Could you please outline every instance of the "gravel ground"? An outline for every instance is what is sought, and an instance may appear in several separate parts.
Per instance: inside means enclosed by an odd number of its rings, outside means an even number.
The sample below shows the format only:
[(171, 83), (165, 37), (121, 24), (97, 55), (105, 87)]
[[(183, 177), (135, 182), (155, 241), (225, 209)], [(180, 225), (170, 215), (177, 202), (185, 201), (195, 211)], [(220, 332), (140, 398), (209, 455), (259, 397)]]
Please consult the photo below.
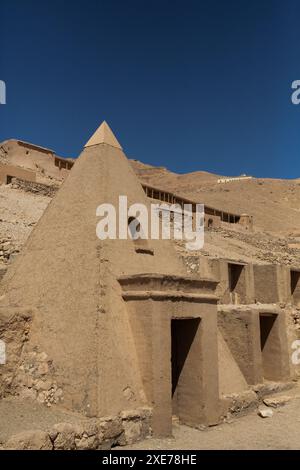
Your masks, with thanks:
[(225, 423), (202, 431), (191, 428), (181, 425), (175, 425), (173, 431), (174, 437), (163, 439), (149, 439), (131, 446), (127, 446), (119, 449), (168, 450), (265, 450), (279, 450), (300, 449), (300, 399), (296, 399), (281, 408), (275, 409), (273, 417), (269, 418), (261, 418), (254, 412), (249, 415), (235, 419), (229, 424)]

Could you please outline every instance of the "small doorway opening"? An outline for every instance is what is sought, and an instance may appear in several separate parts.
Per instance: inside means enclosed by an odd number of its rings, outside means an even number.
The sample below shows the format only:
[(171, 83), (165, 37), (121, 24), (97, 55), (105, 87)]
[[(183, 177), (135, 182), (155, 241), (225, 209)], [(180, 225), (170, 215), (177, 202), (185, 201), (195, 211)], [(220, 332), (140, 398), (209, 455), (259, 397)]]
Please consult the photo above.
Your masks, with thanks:
[(202, 381), (201, 366), (200, 318), (185, 319), (175, 319), (171, 321), (171, 355), (172, 377), (172, 411), (175, 416), (179, 418), (181, 422), (188, 424), (193, 423), (198, 412), (192, 408), (196, 407), (201, 407), (201, 385)]
[(229, 288), (231, 293), (235, 292), (238, 286), (244, 267), (243, 265), (229, 263), (228, 265), (229, 275)]
[(232, 263), (228, 263), (228, 275), (229, 287), (230, 299), (231, 303), (238, 304), (244, 301), (246, 292), (245, 272), (244, 265)]
[(7, 185), (11, 184), (13, 177), (14, 176), (7, 175), (6, 178), (6, 183)]
[(262, 358), (263, 378), (271, 380), (276, 378), (276, 369), (278, 349), (277, 347), (278, 337), (278, 332), (276, 331), (275, 324), (277, 318), (277, 314), (264, 314), (260, 314), (259, 318), (260, 324), (260, 341)]
[(293, 303), (297, 304), (300, 303), (300, 271), (291, 270), (290, 273), (290, 286)]

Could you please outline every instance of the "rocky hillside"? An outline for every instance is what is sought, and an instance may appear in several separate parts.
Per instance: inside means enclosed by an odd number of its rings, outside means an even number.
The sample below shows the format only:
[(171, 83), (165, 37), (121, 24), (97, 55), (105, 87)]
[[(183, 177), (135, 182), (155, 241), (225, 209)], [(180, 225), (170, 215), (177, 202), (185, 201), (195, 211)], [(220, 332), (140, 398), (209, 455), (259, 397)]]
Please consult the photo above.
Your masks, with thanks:
[(0, 266), (9, 262), (19, 253), (33, 228), (38, 221), (45, 210), (51, 199), (50, 197), (15, 188), (11, 185), (0, 185)]
[(163, 168), (155, 168), (132, 159), (131, 163), (140, 180), (151, 185), (166, 189), (199, 202), (221, 209), (239, 213), (246, 213), (254, 215), (255, 230), (279, 234), (300, 237), (300, 179), (289, 180), (277, 179), (267, 179), (255, 178), (247, 180), (230, 182), (225, 184), (217, 184), (220, 176), (202, 171), (178, 175)]
[[(176, 249), (186, 260), (190, 271), (197, 271), (198, 260), (199, 256), (211, 256), (258, 263), (280, 263), (296, 266), (300, 266), (300, 180), (284, 180), (256, 179), (219, 184), (217, 181), (220, 176), (202, 171), (180, 175), (173, 173), (162, 167), (155, 167), (135, 161), (130, 161), (140, 180), (151, 185), (169, 190), (191, 199), (223, 209), (241, 213), (245, 212), (253, 215), (255, 222), (254, 232), (246, 232), (238, 226), (230, 226), (208, 230), (205, 235), (205, 244), (202, 252), (186, 252), (184, 243), (176, 242)], [(47, 185), (16, 182), (10, 185), (0, 185), (0, 267), (7, 264), (22, 248), (32, 229), (38, 221), (57, 190), (58, 186), (54, 187), (51, 179), (51, 189)], [(2, 155), (3, 161), (6, 155)]]

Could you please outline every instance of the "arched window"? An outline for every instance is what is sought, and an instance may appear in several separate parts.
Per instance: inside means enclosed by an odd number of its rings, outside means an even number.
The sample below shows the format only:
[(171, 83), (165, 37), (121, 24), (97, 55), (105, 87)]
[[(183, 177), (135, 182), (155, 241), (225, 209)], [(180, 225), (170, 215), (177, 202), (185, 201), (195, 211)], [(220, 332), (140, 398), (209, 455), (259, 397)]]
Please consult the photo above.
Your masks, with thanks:
[(129, 217), (128, 220), (128, 230), (130, 237), (134, 242), (136, 254), (137, 253), (153, 255), (154, 253), (152, 249), (148, 247), (148, 240), (141, 238), (143, 235), (141, 228), (141, 225), (138, 219), (134, 217)]
[(128, 222), (128, 229), (131, 239), (137, 242), (137, 241), (142, 239), (140, 237), (141, 235), (141, 226), (139, 220), (134, 217), (129, 217)]

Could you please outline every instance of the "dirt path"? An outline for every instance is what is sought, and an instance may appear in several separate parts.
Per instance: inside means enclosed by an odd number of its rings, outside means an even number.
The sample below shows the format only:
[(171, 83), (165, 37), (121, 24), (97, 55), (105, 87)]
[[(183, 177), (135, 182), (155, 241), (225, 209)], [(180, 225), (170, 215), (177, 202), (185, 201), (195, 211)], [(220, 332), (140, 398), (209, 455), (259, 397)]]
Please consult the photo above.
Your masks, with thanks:
[(162, 439), (149, 439), (134, 445), (123, 448), (121, 449), (168, 450), (176, 449), (181, 450), (209, 450), (254, 449), (277, 450), (300, 449), (300, 399), (296, 399), (279, 409), (274, 409), (274, 414), (272, 418), (261, 418), (255, 413), (239, 418), (234, 419), (233, 423), (216, 426), (203, 431), (194, 429), (181, 425), (174, 426), (174, 438)]

